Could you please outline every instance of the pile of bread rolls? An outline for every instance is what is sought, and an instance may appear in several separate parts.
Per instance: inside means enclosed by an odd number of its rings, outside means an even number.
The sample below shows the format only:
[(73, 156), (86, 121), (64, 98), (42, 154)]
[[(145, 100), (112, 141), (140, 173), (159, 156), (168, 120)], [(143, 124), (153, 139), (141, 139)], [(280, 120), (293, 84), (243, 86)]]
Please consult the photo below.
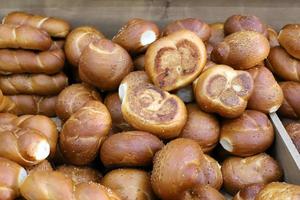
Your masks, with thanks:
[(0, 110), (12, 112), (18, 115), (27, 114), (41, 114), (49, 116), (55, 116), (55, 105), (56, 97), (64, 87), (68, 86), (68, 78), (62, 71), (65, 61), (65, 57), (63, 49), (64, 41), (70, 30), (70, 24), (61, 19), (35, 15), (23, 12), (11, 12), (4, 17), (0, 26), (0, 35), (1, 39), (0, 46), (0, 89), (5, 97), (11, 104)]
[[(0, 47), (30, 49), (36, 51), (2, 49), (9, 54), (0, 53), (0, 90), (0, 171), (0, 199), (9, 200), (20, 198), (30, 200), (93, 200), (97, 199), (114, 200), (175, 200), (225, 200), (223, 189), (237, 200), (297, 199), (300, 195), (300, 186), (283, 183), (283, 170), (277, 161), (267, 153), (274, 141), (274, 128), (267, 115), (277, 111), (285, 117), (299, 118), (300, 110), (299, 96), (298, 41), (298, 25), (286, 25), (279, 34), (254, 16), (233, 15), (223, 23), (208, 24), (196, 18), (181, 19), (171, 22), (161, 30), (154, 22), (142, 19), (129, 20), (111, 40), (94, 27), (82, 26), (69, 31), (70, 27), (67, 22), (54, 18), (46, 18), (20, 12), (14, 12), (7, 15), (0, 26), (0, 37), (8, 38), (0, 41)], [(16, 103), (11, 95), (20, 96), (25, 94), (31, 98), (57, 96), (49, 114), (41, 108), (42, 104), (36, 104), (38, 108), (35, 112), (23, 111), (13, 112)], [(67, 80), (62, 84), (57, 77), (62, 76), (63, 58), (56, 55), (54, 51), (60, 52), (72, 66), (71, 70), (77, 81), (67, 87)], [(300, 125), (293, 121), (286, 125), (298, 149), (300, 146)], [(61, 43), (50, 38), (66, 38), (63, 48), (52, 47)], [(44, 41), (47, 35), (49, 42), (47, 49)], [(45, 115), (56, 116), (55, 122)], [(59, 64), (51, 56), (62, 59)], [(43, 57), (48, 64), (41, 65)], [(40, 33), (44, 36), (28, 37)], [(14, 59), (9, 59), (10, 53)]]

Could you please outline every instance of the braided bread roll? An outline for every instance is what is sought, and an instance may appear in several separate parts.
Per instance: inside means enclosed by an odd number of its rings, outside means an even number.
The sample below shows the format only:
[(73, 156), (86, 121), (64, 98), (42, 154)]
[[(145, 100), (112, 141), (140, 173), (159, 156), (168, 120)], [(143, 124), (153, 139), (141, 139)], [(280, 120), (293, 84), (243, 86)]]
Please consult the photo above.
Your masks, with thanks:
[(7, 158), (18, 163), (23, 166), (29, 166), (34, 165), (42, 161), (47, 158), (50, 153), (50, 146), (46, 137), (39, 131), (34, 129), (28, 128), (20, 128), (15, 126), (11, 124), (2, 124), (0, 127), (0, 156)]
[(26, 171), (23, 167), (16, 163), (5, 158), (0, 157), (0, 173), (1, 171), (0, 184), (1, 185), (0, 194), (1, 200), (13, 200), (20, 196), (20, 192), (19, 189), (21, 185), (24, 181), (27, 176), (27, 172)]
[(65, 47), (64, 49), (68, 60), (73, 66), (77, 67), (79, 62), (79, 59), (84, 49), (92, 42), (94, 42), (102, 38), (104, 38), (104, 35), (93, 27), (85, 26), (81, 27), (79, 27), (72, 30), (66, 39)]
[(15, 95), (13, 96), (7, 96), (7, 97), (11, 102), (12, 100), (13, 106), (9, 109), (7, 109), (8, 112), (16, 114), (16, 115), (33, 114), (33, 115), (38, 114), (44, 115), (50, 117), (56, 116), (55, 110), (55, 106), (57, 98), (57, 96), (51, 96), (47, 97), (47, 96), (27, 95)]
[(51, 47), (52, 41), (50, 36), (44, 31), (34, 27), (23, 25), (22, 25), (0, 24), (0, 48), (18, 48), (36, 50), (40, 50), (44, 51), (49, 49)]
[(278, 40), (281, 46), (287, 51), (289, 55), (293, 56), (295, 58), (300, 59), (300, 52), (299, 48), (300, 46), (299, 38), (300, 32), (300, 24), (287, 24), (281, 29), (278, 35)]
[(31, 73), (38, 74), (36, 73), (53, 74), (58, 73), (62, 69), (64, 65), (65, 57), (63, 50), (60, 48), (61, 42), (53, 42), (53, 44), (48, 51), (45, 51), (37, 53), (30, 51), (22, 50), (18, 50), (0, 49), (0, 74), (9, 75), (7, 74)]
[(55, 108), (56, 113), (58, 117), (64, 121), (66, 120), (74, 113), (88, 102), (92, 100), (101, 100), (101, 97), (99, 93), (92, 87), (86, 84), (72, 84), (61, 91), (61, 92), (58, 96)]
[(29, 14), (24, 12), (16, 11), (10, 13), (3, 18), (2, 23), (5, 24), (27, 25), (31, 26), (45, 30), (48, 34), (54, 37), (64, 38), (69, 33), (70, 29), (71, 28), (69, 23), (64, 20), (56, 18), (43, 16)]
[(136, 129), (152, 133), (159, 137), (164, 139), (177, 137), (180, 133), (187, 119), (187, 110), (182, 100), (175, 95), (166, 92), (151, 84), (149, 79), (144, 71), (135, 71), (137, 72), (132, 72), (124, 78), (119, 88), (119, 95), (122, 102), (121, 107), (122, 113), (125, 120)]
[(63, 126), (60, 136), (60, 148), (63, 155), (70, 163), (77, 165), (84, 165), (89, 163), (93, 161), (97, 155), (99, 151), (100, 145), (107, 134), (108, 134), (111, 127), (111, 118), (109, 113), (106, 107), (99, 101), (89, 101), (87, 104), (78, 110), (67, 120)]
[(63, 72), (50, 76), (42, 74), (19, 74), (7, 76), (0, 76), (0, 89), (2, 90), (3, 94), (9, 95), (24, 94), (47, 95), (53, 95), (57, 94), (65, 88), (68, 84), (68, 79), (67, 77)]
[(297, 59), (288, 54), (288, 52), (281, 47), (277, 46), (272, 48), (271, 49), (267, 59), (267, 63), (268, 65), (274, 73), (275, 74), (281, 78), (287, 81), (296, 81), (300, 82), (300, 61)]
[(290, 199), (295, 200), (299, 199), (300, 193), (300, 187), (299, 185), (295, 185), (282, 182), (274, 182), (265, 186), (258, 194), (255, 199), (258, 200), (271, 200), (269, 199), (275, 200)]
[(39, 171), (31, 174), (26, 178), (20, 189), (22, 196), (29, 200), (39, 200), (43, 199), (60, 200), (94, 200), (98, 199), (105, 200), (121, 200), (113, 191), (97, 183), (89, 182), (91, 183), (82, 183), (75, 185), (70, 178), (64, 175), (63, 173), (55, 171)]
[(285, 82), (280, 82), (279, 84), (282, 89), (284, 97), (284, 100), (281, 106), (278, 111), (280, 115), (285, 117), (292, 118), (299, 118), (300, 116), (300, 102), (299, 104), (300, 98), (300, 83), (296, 82), (289, 81)]

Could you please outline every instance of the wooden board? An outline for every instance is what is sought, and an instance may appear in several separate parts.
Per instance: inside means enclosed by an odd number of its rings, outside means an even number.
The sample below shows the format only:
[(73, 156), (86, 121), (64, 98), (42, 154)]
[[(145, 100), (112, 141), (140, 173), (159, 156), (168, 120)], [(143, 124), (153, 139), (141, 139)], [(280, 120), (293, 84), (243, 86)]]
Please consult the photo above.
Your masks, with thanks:
[(278, 160), (284, 172), (284, 180), (287, 182), (296, 184), (300, 184), (300, 155), (286, 131), (276, 113), (273, 113), (269, 115), (274, 126), (276, 133), (274, 153), (276, 160)]
[(300, 1), (294, 0), (267, 0), (263, 1), (259, 0), (215, 0), (211, 1), (207, 0), (43, 0), (0, 0), (1, 5), (0, 12), (1, 18), (10, 11), (19, 10), (24, 10), (47, 15), (60, 17), (69, 20), (73, 26), (88, 25), (93, 25), (105, 33), (109, 37), (113, 36), (124, 23), (130, 19), (136, 17), (154, 20), (162, 27), (170, 21), (175, 19), (193, 17), (200, 18), (209, 23), (223, 21), (229, 16), (235, 14), (251, 14), (259, 16), (262, 20), (278, 29), (288, 23), (299, 23), (300, 11)]

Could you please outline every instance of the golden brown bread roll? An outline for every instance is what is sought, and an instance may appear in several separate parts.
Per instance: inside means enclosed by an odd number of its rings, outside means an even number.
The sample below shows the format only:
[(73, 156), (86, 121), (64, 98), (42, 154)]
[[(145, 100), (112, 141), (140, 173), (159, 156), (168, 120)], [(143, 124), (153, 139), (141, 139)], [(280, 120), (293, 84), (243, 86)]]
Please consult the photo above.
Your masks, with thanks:
[(219, 191), (212, 187), (208, 185), (197, 185), (194, 187), (190, 188), (183, 192), (178, 199), (181, 200), (225, 200), (225, 198)]
[(228, 18), (227, 19), (224, 24), (224, 30), (226, 35), (241, 31), (254, 31), (262, 34), (267, 37), (268, 35), (267, 26), (257, 17), (253, 15), (245, 15), (247, 16), (241, 15), (233, 15)]
[(23, 167), (16, 163), (7, 159), (0, 157), (0, 170), (1, 174), (0, 181), (1, 188), (0, 192), (0, 196), (1, 200), (13, 200), (20, 196), (20, 192), (19, 189), (22, 184), (26, 178), (27, 177), (27, 173), (25, 169)]
[(74, 113), (88, 102), (92, 100), (101, 100), (100, 94), (92, 87), (86, 84), (73, 84), (63, 89), (58, 96), (55, 107), (55, 111), (58, 117), (64, 121), (66, 120)]
[(296, 81), (300, 82), (300, 61), (294, 58), (287, 53), (282, 47), (279, 46), (271, 48), (267, 61), (268, 65), (275, 74), (281, 78), (287, 81)]
[(281, 29), (278, 35), (278, 40), (280, 44), (289, 54), (295, 58), (300, 59), (300, 49), (299, 51), (300, 45), (299, 39), (300, 31), (300, 25), (298, 24), (287, 24)]
[(134, 69), (137, 71), (144, 71), (145, 69), (145, 55), (143, 54), (137, 57), (133, 60)]
[(119, 169), (113, 170), (107, 173), (103, 178), (101, 182), (103, 185), (107, 187), (112, 189), (122, 200), (137, 200), (135, 199), (144, 200), (153, 200), (157, 199), (154, 194), (151, 185), (150, 179), (150, 175), (146, 172), (142, 170), (136, 169), (131, 169), (125, 168), (123, 169)]
[(188, 85), (184, 87), (174, 91), (174, 94), (179, 97), (182, 101), (186, 103), (190, 103), (194, 101), (193, 87), (191, 83), (190, 85)]
[(56, 18), (43, 16), (35, 15), (23, 12), (17, 11), (8, 13), (3, 19), (2, 22), (4, 24), (27, 25), (31, 26), (45, 30), (48, 34), (54, 37), (64, 38), (69, 33), (70, 29), (71, 28), (69, 23), (64, 20)]
[(261, 112), (253, 110), (246, 110), (240, 117), (233, 119), (227, 119), (222, 122), (221, 131), (220, 142), (223, 148), (229, 152), (234, 155), (245, 157), (245, 156), (249, 156), (264, 152), (266, 150), (271, 146), (274, 140), (274, 130), (272, 124), (267, 115)]
[(99, 184), (90, 182), (91, 183), (83, 183), (76, 185), (73, 183), (71, 179), (60, 172), (54, 171), (39, 171), (29, 175), (25, 180), (20, 189), (22, 195), (25, 199), (32, 200), (50, 199), (53, 200), (90, 200), (94, 199), (113, 200), (120, 200), (120, 198), (111, 190)]
[(57, 73), (61, 71), (64, 65), (65, 58), (64, 53), (62, 49), (57, 49), (49, 51), (45, 51), (37, 53), (29, 51), (22, 50), (18, 50), (0, 49), (0, 74), (9, 75), (7, 74), (28, 73), (32, 73), (36, 74), (40, 73), (49, 74), (53, 74)]
[(261, 34), (257, 32), (251, 31), (240, 31), (229, 35), (229, 36), (225, 37), (224, 41), (220, 43), (216, 46), (212, 52), (211, 57), (214, 62), (222, 64), (228, 65), (236, 69), (248, 69), (255, 66), (264, 60), (268, 55), (270, 50), (270, 46), (268, 41), (266, 37)]
[(177, 96), (168, 93), (151, 84), (147, 74), (143, 71), (130, 72), (131, 73), (125, 77), (119, 87), (119, 95), (122, 102), (121, 108), (124, 119), (136, 129), (149, 132), (154, 134), (160, 138), (164, 138), (164, 139), (177, 137), (180, 133), (187, 119), (187, 112), (184, 104)]
[(66, 176), (72, 179), (73, 183), (76, 185), (82, 183), (96, 182), (95, 183), (100, 182), (100, 180), (102, 177), (102, 176), (99, 171), (87, 166), (81, 167), (70, 165), (62, 165), (58, 167), (56, 171), (63, 173)]
[(255, 199), (258, 194), (265, 186), (265, 184), (261, 183), (255, 183), (257, 184), (252, 184), (247, 186), (243, 188), (234, 196), (233, 200), (255, 200)]
[(166, 36), (178, 31), (183, 30), (188, 30), (194, 32), (200, 39), (204, 41), (208, 40), (211, 34), (210, 26), (201, 20), (194, 18), (185, 18), (187, 19), (182, 19), (174, 21), (170, 23), (163, 29), (162, 34), (164, 36)]
[(291, 123), (289, 124), (285, 127), (287, 132), (291, 138), (293, 142), (299, 153), (300, 153), (300, 123)]
[(251, 184), (260, 183), (266, 184), (275, 181), (279, 181), (282, 176), (282, 170), (278, 164), (273, 158), (266, 154), (262, 153), (257, 155), (244, 158), (235, 157), (231, 157), (227, 159), (223, 162), (222, 168), (221, 168), (223, 176), (224, 184), (226, 191), (233, 195), (243, 188)]
[(281, 200), (285, 199), (298, 200), (300, 195), (300, 187), (299, 185), (295, 185), (282, 182), (274, 182), (267, 185), (259, 192), (256, 198), (256, 200), (271, 200), (269, 199), (276, 200)]
[(258, 110), (267, 114), (272, 113), (277, 111), (281, 105), (283, 101), (283, 93), (281, 88), (275, 79), (271, 71), (270, 71), (264, 66), (257, 66), (255, 67), (248, 70), (248, 71), (251, 75), (254, 81), (254, 89), (248, 101), (247, 107), (250, 109)]
[(47, 138), (39, 131), (34, 129), (28, 128), (20, 128), (10, 124), (6, 124), (4, 125), (0, 125), (0, 156), (11, 160), (23, 166), (27, 166), (34, 165), (42, 161), (47, 158), (50, 153), (50, 145)]
[(252, 93), (254, 84), (251, 75), (245, 71), (235, 70), (228, 66), (224, 65), (216, 65), (209, 68), (200, 75), (195, 86), (194, 91), (196, 100), (201, 109), (206, 112), (210, 112), (217, 113), (222, 116), (228, 118), (232, 118), (240, 116), (244, 111), (246, 107), (248, 99)]
[(79, 109), (67, 120), (63, 126), (60, 136), (60, 148), (63, 155), (71, 164), (80, 165), (84, 165), (89, 163), (93, 161), (97, 155), (102, 141), (109, 132), (111, 125), (111, 118), (109, 113), (106, 107), (99, 101), (89, 101), (85, 106)]
[(32, 114), (38, 114), (45, 115), (49, 117), (52, 117), (56, 115), (55, 112), (55, 106), (57, 98), (57, 96), (47, 96), (27, 95), (15, 95), (11, 96), (6, 96), (14, 103), (14, 107), (8, 111), (17, 115)]
[(68, 35), (66, 39), (64, 50), (65, 50), (66, 56), (69, 62), (75, 67), (77, 67), (79, 62), (79, 59), (83, 51), (90, 43), (98, 40), (105, 37), (104, 36), (100, 31), (99, 31), (92, 27), (86, 26), (81, 26), (83, 27), (78, 27), (71, 31)]
[(112, 135), (105, 140), (101, 146), (100, 155), (101, 160), (105, 167), (132, 167), (149, 166), (152, 162), (154, 156), (156, 152), (160, 150), (164, 145), (160, 139), (153, 135), (147, 132), (139, 131), (129, 131), (127, 132), (123, 132)]
[(202, 170), (204, 171), (206, 177), (206, 181), (205, 183), (218, 190), (220, 190), (223, 184), (223, 179), (221, 169), (221, 165), (218, 163), (219, 162), (210, 156), (205, 154), (204, 157), (204, 162)]
[(158, 39), (160, 33), (159, 32), (159, 28), (154, 22), (142, 19), (136, 18), (133, 19), (129, 20), (119, 31), (112, 39), (112, 41), (118, 44), (128, 51), (130, 53), (137, 53), (145, 51), (149, 45)]
[(271, 49), (273, 47), (280, 46), (278, 39), (278, 34), (273, 28), (269, 27), (267, 28), (268, 34), (268, 38), (270, 45)]
[(201, 147), (203, 151), (204, 152), (208, 152), (212, 150), (217, 144), (219, 140), (220, 130), (220, 128), (218, 120), (213, 114), (209, 114), (202, 111), (200, 109), (197, 104), (187, 104), (188, 118), (186, 123), (180, 135), (180, 137), (192, 139), (198, 142), (198, 143)]
[(300, 116), (300, 103), (299, 105), (300, 97), (300, 83), (296, 82), (288, 81), (286, 82), (280, 82), (279, 84), (282, 89), (284, 97), (284, 99), (283, 103), (280, 108), (279, 107), (278, 113), (282, 116), (290, 118), (299, 118)]
[(223, 41), (225, 37), (224, 30), (224, 24), (222, 23), (212, 23), (214, 24), (209, 24), (211, 31), (211, 35), (208, 41), (212, 46), (216, 46), (219, 43)]
[(49, 49), (51, 47), (52, 43), (51, 37), (44, 31), (40, 29), (33, 27), (25, 25), (0, 24), (0, 37), (1, 39), (0, 44), (0, 48), (18, 48), (36, 50), (40, 50), (44, 51)]
[(145, 69), (151, 80), (154, 84), (164, 90), (169, 91), (180, 88), (189, 84), (199, 75), (203, 68), (206, 62), (207, 57), (206, 52), (205, 46), (201, 39), (194, 33), (190, 31), (186, 30), (182, 30), (171, 34), (158, 40), (148, 47), (145, 56)]
[(79, 74), (81, 80), (103, 90), (113, 90), (117, 88), (122, 80), (129, 72), (133, 70), (133, 64), (130, 56), (125, 49), (109, 40), (105, 39), (100, 40), (95, 42), (90, 43), (84, 50), (80, 57), (79, 66)]
[(215, 183), (222, 181), (222, 175), (220, 178), (217, 174), (221, 173), (215, 170), (221, 170), (216, 168), (216, 163), (210, 162), (209, 158), (206, 158), (197, 142), (190, 139), (180, 138), (171, 141), (158, 152), (156, 154), (154, 158), (153, 169), (151, 177), (151, 181), (154, 192), (162, 199), (175, 199), (184, 191), (194, 186), (201, 184), (208, 184), (216, 187), (220, 187), (220, 185)]
[(51, 76), (42, 74), (18, 74), (7, 76), (0, 76), (0, 89), (2, 90), (3, 94), (10, 95), (22, 94), (41, 95), (53, 95), (57, 94), (66, 87), (68, 83), (68, 79), (66, 75), (61, 72), (59, 73)]
[(110, 113), (112, 120), (112, 124), (113, 128), (118, 129), (121, 131), (126, 131), (133, 130), (133, 128), (124, 120), (121, 109), (121, 101), (117, 92), (113, 93), (111, 93), (106, 96), (104, 100), (104, 103)]

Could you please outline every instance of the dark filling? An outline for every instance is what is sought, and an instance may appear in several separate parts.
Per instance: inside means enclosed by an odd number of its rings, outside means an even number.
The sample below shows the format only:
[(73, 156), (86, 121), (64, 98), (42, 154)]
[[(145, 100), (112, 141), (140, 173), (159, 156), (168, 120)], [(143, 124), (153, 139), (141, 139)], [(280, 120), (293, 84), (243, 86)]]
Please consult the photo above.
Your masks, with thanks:
[[(252, 89), (253, 85), (251, 80), (251, 76), (244, 73), (243, 73), (234, 78), (231, 83), (234, 90), (235, 90), (237, 95), (241, 97), (244, 96), (248, 95), (250, 90)], [(234, 85), (235, 86), (241, 89), (239, 91), (235, 89), (234, 89)]]
[(239, 104), (239, 99), (235, 92), (236, 91), (234, 91), (230, 88), (226, 89), (221, 95), (220, 98), (221, 102), (224, 102), (222, 103), (228, 106), (235, 106)]
[(227, 80), (224, 76), (218, 75), (217, 75), (210, 79), (207, 87), (207, 91), (208, 95), (212, 98), (216, 98), (219, 97), (224, 90), (226, 86)]

